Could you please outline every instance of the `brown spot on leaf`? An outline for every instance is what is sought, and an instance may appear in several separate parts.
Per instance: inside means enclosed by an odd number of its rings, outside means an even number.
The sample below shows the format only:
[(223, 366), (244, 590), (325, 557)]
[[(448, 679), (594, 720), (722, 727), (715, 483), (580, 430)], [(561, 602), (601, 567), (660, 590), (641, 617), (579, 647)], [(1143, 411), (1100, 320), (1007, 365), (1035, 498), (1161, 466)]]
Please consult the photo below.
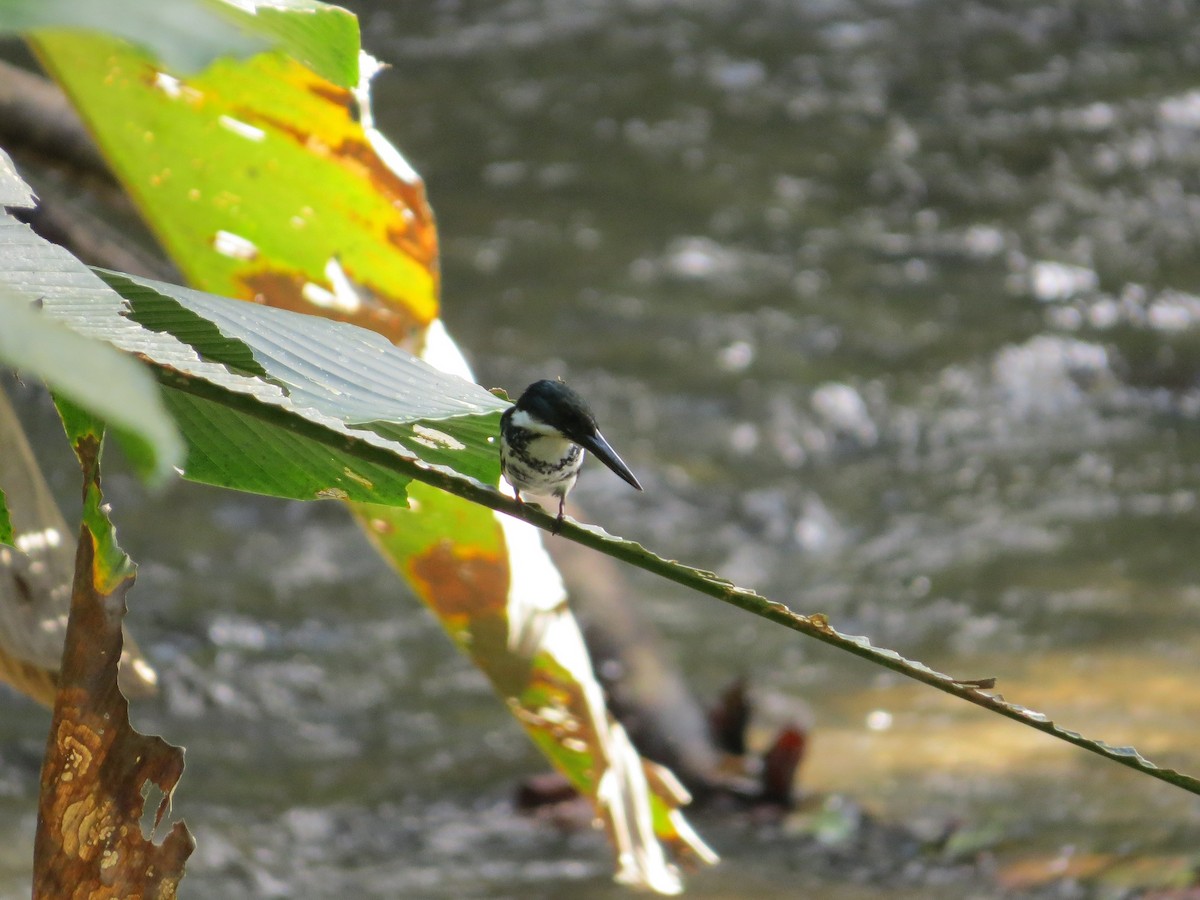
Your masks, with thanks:
[(509, 577), (506, 559), (492, 553), (482, 552), (446, 539), (441, 541), (423, 554), (414, 555), (407, 566), (410, 582), (421, 598), (438, 617), (448, 633), (488, 676), (502, 695), (507, 696), (520, 691), (528, 678), (530, 660), (510, 649), (507, 604)]
[(336, 147), (334, 154), (343, 164), (356, 169), (366, 176), (381, 194), (395, 206), (402, 206), (411, 217), (403, 228), (389, 228), (388, 235), (390, 240), (431, 271), (436, 268), (437, 252), (437, 237), (433, 214), (428, 202), (422, 181), (411, 182), (399, 176), (380, 157), (365, 139), (355, 136), (346, 136)]
[(494, 554), (476, 551), (464, 546), (457, 546), (449, 540), (441, 540), (425, 553), (413, 557), (409, 565), (412, 578), (425, 599), (434, 598), (437, 613), (443, 618), (472, 620), (481, 616), (504, 617), (506, 610), (509, 581), (507, 563)]
[(822, 613), (816, 613), (807, 617), (809, 624), (817, 630), (829, 633), (833, 633), (833, 629), (828, 620), (827, 616)]
[[(237, 108), (229, 113), (239, 120), (291, 139), (308, 153), (326, 158), (361, 179), (369, 182), (380, 197), (394, 210), (401, 211), (404, 222), (387, 226), (386, 237), (392, 244), (427, 270), (436, 280), (438, 273), (438, 243), (434, 217), (422, 180), (409, 180), (392, 170), (371, 145), (357, 123), (349, 123), (345, 132), (338, 134), (322, 134), (252, 108)], [(345, 93), (331, 84), (328, 89), (339, 96)], [(320, 94), (315, 85), (309, 85), (309, 91)]]
[(439, 274), (437, 268), (437, 251), (436, 232), (432, 224), (422, 228), (424, 223), (407, 223), (402, 226), (390, 226), (386, 232), (387, 241), (406, 255), (422, 263), (437, 278)]
[(314, 95), (333, 104), (345, 107), (349, 115), (353, 116), (356, 105), (352, 93), (347, 89), (321, 79), (314, 79), (307, 87), (308, 91)]

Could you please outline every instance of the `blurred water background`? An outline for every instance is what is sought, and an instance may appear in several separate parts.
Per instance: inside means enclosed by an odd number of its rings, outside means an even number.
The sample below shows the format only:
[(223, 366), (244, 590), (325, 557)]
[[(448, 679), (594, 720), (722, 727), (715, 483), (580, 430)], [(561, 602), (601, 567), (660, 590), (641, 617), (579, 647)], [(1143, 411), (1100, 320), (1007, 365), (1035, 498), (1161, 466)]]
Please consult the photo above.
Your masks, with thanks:
[[(592, 400), (604, 431), (647, 487), (636, 495), (599, 466), (588, 467), (576, 494), (593, 519), (660, 552), (710, 569), (959, 677), (996, 676), (1004, 694), (1090, 736), (1136, 747), (1163, 764), (1200, 772), (1200, 551), (1200, 381), (1200, 20), (1187, 2), (937, 2), (933, 0), (514, 0), (359, 4), (367, 48), (393, 66), (375, 85), (377, 119), (426, 179), (442, 232), (445, 319), (485, 383), (518, 391), (535, 378), (561, 375)], [(380, 563), (336, 504), (292, 505), (180, 485), (152, 497), (115, 469), (107, 482), (123, 544), (141, 565), (129, 622), (164, 677), (162, 698), (135, 706), (134, 724), (188, 747), (188, 767), (175, 801), (197, 837), (184, 897), (618, 897), (603, 838), (513, 818), (512, 784), (543, 764), (484, 682)], [(631, 592), (699, 693), (710, 697), (737, 674), (750, 676), (766, 721), (802, 707), (813, 732), (805, 789), (852, 797), (870, 813), (929, 834), (962, 823), (996, 859), (1114, 852), (1151, 857), (1193, 852), (1200, 835), (1196, 798), (710, 601), (630, 572)], [(700, 815), (697, 825), (727, 860), (690, 880), (693, 897), (756, 897), (993, 896), (1000, 888), (919, 862), (851, 860), (831, 866), (780, 827)], [(0, 896), (27, 896), (37, 781), (48, 713), (0, 694)], [(69, 515), (78, 483), (59, 427), (31, 387), (16, 394)]]

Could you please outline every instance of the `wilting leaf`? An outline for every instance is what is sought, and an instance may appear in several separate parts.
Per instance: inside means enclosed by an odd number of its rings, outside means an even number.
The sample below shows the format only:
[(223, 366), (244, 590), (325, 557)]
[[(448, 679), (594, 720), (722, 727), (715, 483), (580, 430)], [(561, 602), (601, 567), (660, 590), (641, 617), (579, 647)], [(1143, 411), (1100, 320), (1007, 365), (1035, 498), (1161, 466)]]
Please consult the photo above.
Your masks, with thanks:
[(84, 501), (70, 613), (58, 693), (42, 772), (34, 862), (34, 897), (44, 898), (76, 896), (173, 898), (194, 843), (184, 824), (178, 821), (159, 844), (143, 836), (144, 789), (153, 784), (162, 794), (153, 826), (158, 829), (183, 768), (183, 753), (159, 738), (141, 735), (129, 725), (128, 705), (117, 685), (117, 662), (121, 654), (125, 597), (133, 582), (136, 569), (117, 544), (100, 489), (101, 426), (86, 413), (63, 400), (59, 409), (84, 474)]
[(591, 798), (617, 852), (619, 880), (665, 893), (677, 893), (682, 885), (672, 860), (715, 862), (716, 857), (684, 819), (679, 809), (691, 799), (670, 772), (641, 758), (622, 727), (608, 713), (576, 620), (565, 602), (565, 592), (536, 535), (522, 523), (479, 516), (479, 508), (414, 481), (410, 488), (414, 511), (358, 505), (351, 508), (386, 557), (404, 573), (416, 591), (437, 614), (450, 636), (482, 669), (535, 744), (581, 793)]

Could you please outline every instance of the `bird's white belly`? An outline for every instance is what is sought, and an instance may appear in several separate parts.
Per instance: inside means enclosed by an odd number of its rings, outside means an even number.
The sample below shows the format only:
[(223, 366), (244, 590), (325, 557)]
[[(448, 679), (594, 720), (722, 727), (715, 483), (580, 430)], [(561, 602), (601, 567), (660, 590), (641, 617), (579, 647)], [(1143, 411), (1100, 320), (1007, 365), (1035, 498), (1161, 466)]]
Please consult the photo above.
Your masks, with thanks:
[(540, 496), (563, 495), (573, 487), (585, 455), (582, 448), (570, 441), (557, 435), (540, 435), (522, 446), (519, 452), (502, 452), (502, 459), (505, 477), (513, 487), (520, 491)]

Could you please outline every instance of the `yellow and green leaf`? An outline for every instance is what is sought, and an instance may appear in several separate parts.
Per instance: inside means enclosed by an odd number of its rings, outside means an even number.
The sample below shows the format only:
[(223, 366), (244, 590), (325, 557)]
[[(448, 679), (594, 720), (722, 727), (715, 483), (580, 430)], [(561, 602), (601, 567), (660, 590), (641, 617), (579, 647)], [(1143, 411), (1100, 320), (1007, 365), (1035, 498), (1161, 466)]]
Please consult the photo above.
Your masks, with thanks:
[(394, 171), (380, 159), (359, 119), (353, 91), (325, 80), (291, 58), (278, 53), (260, 54), (242, 62), (222, 57), (194, 75), (176, 76), (146, 52), (119, 40), (76, 31), (42, 31), (34, 43), (48, 69), (66, 89), (94, 131), (105, 154), (165, 248), (192, 285), (209, 292), (322, 315), (368, 327), (392, 341), (414, 346), (437, 311), (436, 233), (421, 183), (414, 174)]

